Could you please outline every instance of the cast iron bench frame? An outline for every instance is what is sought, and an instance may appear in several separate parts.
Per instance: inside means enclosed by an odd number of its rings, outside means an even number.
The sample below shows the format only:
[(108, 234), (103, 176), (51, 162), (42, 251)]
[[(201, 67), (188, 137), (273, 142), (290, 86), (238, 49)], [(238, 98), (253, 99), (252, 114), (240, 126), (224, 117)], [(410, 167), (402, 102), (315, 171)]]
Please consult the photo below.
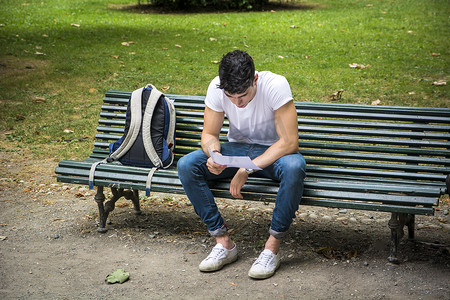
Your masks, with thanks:
[[(450, 181), (450, 109), (361, 105), (329, 103), (295, 102), (299, 125), (299, 147), (308, 164), (302, 205), (389, 212), (392, 214), (388, 224), (391, 232), (390, 262), (398, 263), (397, 250), (404, 226), (408, 226), (409, 239), (414, 239), (415, 215), (432, 215), (441, 195), (448, 194)], [(111, 90), (105, 93), (92, 154), (84, 161), (62, 160), (56, 169), (58, 182), (88, 185), (89, 171), (91, 164), (108, 156), (108, 145), (123, 135), (126, 109), (131, 92)], [(183, 189), (177, 175), (176, 162), (180, 157), (200, 147), (200, 138), (203, 122), (204, 96), (174, 95), (167, 96), (174, 100), (177, 115), (175, 161), (171, 168), (157, 171), (152, 180), (152, 191), (169, 193), (184, 194)], [(98, 205), (100, 223), (98, 232), (107, 232), (106, 223), (109, 213), (114, 210), (116, 201), (123, 196), (133, 202), (136, 213), (140, 213), (139, 190), (144, 190), (149, 169), (119, 165), (115, 163), (98, 165), (95, 175), (96, 194), (94, 198)], [(241, 191), (245, 200), (274, 201), (278, 190), (278, 184), (272, 180), (251, 176)], [(232, 198), (229, 191), (229, 179), (209, 183), (215, 197)], [(110, 187), (113, 195), (105, 204), (104, 187)], [(228, 123), (225, 119), (225, 125), (221, 132), (220, 140), (225, 142)]]

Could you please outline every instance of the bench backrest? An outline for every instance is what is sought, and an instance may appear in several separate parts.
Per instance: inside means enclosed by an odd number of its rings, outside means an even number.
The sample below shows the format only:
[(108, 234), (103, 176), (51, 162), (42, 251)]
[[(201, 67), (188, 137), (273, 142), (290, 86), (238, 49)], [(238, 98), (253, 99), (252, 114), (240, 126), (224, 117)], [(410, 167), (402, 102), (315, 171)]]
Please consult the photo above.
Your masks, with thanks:
[[(304, 155), (308, 165), (308, 176), (316, 178), (344, 178), (351, 176), (353, 180), (360, 178), (365, 181), (377, 182), (387, 177), (393, 183), (397, 182), (415, 184), (419, 181), (422, 185), (442, 189), (442, 193), (446, 193), (445, 178), (450, 172), (450, 109), (378, 106), (328, 103), (296, 102), (298, 120), (300, 152)], [(171, 95), (166, 95), (175, 101), (177, 119), (176, 132), (176, 160), (193, 150), (200, 148), (200, 138), (203, 124), (204, 96)], [(108, 155), (108, 144), (118, 139), (123, 133), (125, 122), (125, 114), (130, 92), (116, 91), (108, 91), (105, 95), (96, 136), (94, 151), (91, 157), (101, 159)], [(220, 141), (226, 141), (227, 121), (221, 133)]]

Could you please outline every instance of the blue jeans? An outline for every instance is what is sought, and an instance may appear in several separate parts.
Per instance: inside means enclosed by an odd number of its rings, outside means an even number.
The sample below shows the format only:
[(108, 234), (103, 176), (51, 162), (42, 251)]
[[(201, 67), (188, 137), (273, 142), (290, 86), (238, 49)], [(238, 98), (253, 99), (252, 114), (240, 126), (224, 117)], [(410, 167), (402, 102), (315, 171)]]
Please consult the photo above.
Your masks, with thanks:
[[(226, 168), (221, 174), (217, 175), (210, 173), (206, 165), (207, 157), (202, 150), (196, 150), (186, 155), (179, 160), (177, 164), (178, 173), (184, 189), (196, 212), (207, 226), (209, 231), (212, 236), (220, 236), (226, 233), (226, 227), (224, 221), (219, 212), (213, 196), (207, 184), (207, 180), (212, 180), (226, 178), (232, 178), (239, 168)], [(269, 233), (279, 239), (283, 238), (290, 226), (300, 203), (303, 194), (306, 163), (300, 152), (282, 157), (269, 166), (253, 174), (259, 176), (266, 177), (279, 182), (279, 189), (277, 195), (270, 228)], [(264, 153), (269, 146), (230, 142), (221, 144), (221, 154), (229, 156), (249, 156), (252, 160)]]

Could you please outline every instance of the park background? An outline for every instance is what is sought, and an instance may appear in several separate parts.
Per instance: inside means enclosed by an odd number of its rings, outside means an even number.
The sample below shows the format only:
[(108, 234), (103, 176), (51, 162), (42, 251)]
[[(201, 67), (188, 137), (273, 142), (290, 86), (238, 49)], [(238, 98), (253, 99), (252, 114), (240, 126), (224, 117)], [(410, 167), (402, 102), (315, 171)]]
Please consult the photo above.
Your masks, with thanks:
[[(0, 142), (1, 151), (31, 150), (33, 157), (84, 158), (90, 153), (103, 94), (110, 89), (131, 91), (150, 82), (167, 93), (205, 95), (208, 83), (217, 74), (218, 62), (226, 52), (236, 49), (246, 50), (254, 59), (258, 71), (268, 70), (284, 75), (290, 83), (295, 99), (299, 101), (329, 102), (408, 106), (449, 107), (449, 89), (447, 85), (449, 62), (449, 24), (450, 2), (445, 0), (420, 1), (410, 0), (360, 0), (274, 1), (262, 11), (169, 11), (155, 10), (146, 5), (137, 6), (137, 1), (123, 0), (22, 0), (0, 0), (0, 110), (1, 114), (0, 127), (6, 138)], [(332, 96), (341, 90), (343, 96), (337, 100)]]

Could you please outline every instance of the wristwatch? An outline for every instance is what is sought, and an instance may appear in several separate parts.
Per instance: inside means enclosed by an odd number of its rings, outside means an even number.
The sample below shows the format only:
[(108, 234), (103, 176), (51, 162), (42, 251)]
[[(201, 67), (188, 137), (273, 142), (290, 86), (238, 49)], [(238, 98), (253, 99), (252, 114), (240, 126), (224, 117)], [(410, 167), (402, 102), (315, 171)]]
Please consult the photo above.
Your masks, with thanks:
[(257, 170), (251, 169), (245, 169), (245, 170), (248, 175), (255, 173)]

